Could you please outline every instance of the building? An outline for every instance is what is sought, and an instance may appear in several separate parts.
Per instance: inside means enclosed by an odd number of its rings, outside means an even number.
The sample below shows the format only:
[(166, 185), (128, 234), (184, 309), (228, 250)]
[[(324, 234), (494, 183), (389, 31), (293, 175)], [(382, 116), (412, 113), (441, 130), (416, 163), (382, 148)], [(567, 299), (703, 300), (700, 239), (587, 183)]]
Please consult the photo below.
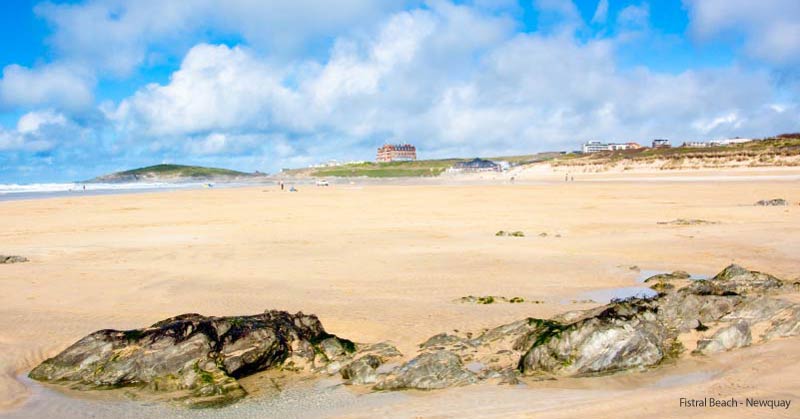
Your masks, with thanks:
[(735, 144), (748, 143), (746, 142), (754, 141), (753, 139), (743, 138), (732, 138), (734, 139), (711, 140), (706, 142), (698, 141), (687, 141), (683, 143), (681, 147), (690, 148), (703, 148), (714, 147), (727, 146)]
[(478, 158), (468, 161), (457, 162), (449, 171), (452, 172), (473, 172), (502, 171), (502, 166), (499, 164), (491, 161)]
[(624, 143), (605, 143), (598, 141), (589, 141), (583, 145), (582, 148), (583, 153), (590, 153), (606, 151), (616, 151), (621, 150), (638, 149), (643, 147), (634, 142)]
[(417, 159), (415, 146), (408, 144), (386, 144), (377, 149), (377, 154), (376, 161), (379, 162), (406, 161), (414, 161)]
[(740, 144), (749, 142), (754, 140), (747, 138), (737, 138), (739, 137), (731, 139), (715, 140), (709, 141), (710, 146), (726, 146), (736, 144)]
[(681, 146), (681, 147), (686, 148), (706, 148), (711, 146), (710, 143), (698, 141), (685, 141)]
[(666, 139), (654, 139), (652, 142), (652, 148), (671, 148), (670, 140)]

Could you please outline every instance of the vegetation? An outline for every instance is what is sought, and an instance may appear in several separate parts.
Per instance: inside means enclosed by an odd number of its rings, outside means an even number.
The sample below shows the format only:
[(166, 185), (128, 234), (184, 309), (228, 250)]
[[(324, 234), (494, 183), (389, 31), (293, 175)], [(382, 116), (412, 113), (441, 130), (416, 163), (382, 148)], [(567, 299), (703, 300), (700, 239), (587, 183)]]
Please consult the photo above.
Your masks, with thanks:
[[(363, 177), (380, 178), (403, 177), (433, 177), (438, 176), (457, 163), (472, 160), (465, 158), (386, 162), (369, 162), (349, 164), (337, 166), (317, 168), (287, 169), (282, 172), (290, 176), (301, 175), (316, 177)], [(496, 161), (506, 161), (513, 165), (520, 165), (549, 160), (563, 154), (558, 152), (548, 152), (535, 154), (514, 156), (502, 156), (487, 158)]]
[(171, 164), (161, 164), (115, 173), (116, 175), (125, 176), (145, 176), (152, 175), (183, 177), (203, 177), (226, 176), (244, 176), (249, 175), (246, 173), (227, 169), (196, 166), (191, 166)]
[(485, 297), (480, 297), (477, 299), (477, 303), (480, 304), (492, 304), (495, 302), (495, 298), (492, 296), (483, 296)]
[(643, 164), (661, 161), (663, 169), (674, 169), (683, 167), (688, 162), (702, 162), (703, 167), (723, 166), (727, 163), (736, 162), (752, 167), (768, 166), (799, 165), (800, 161), (800, 135), (794, 134), (782, 134), (781, 136), (743, 143), (703, 148), (680, 147), (666, 148), (648, 148), (591, 153), (587, 154), (568, 154), (553, 159), (551, 164), (555, 166), (607, 166), (631, 164)]
[(512, 237), (525, 237), (524, 232), (520, 231), (512, 231), (514, 232), (501, 230), (495, 234), (495, 236), (502, 237), (507, 237), (505, 236)]
[(375, 163), (369, 162), (330, 167), (312, 169), (310, 175), (316, 177), (372, 177), (376, 178), (397, 177), (431, 177), (438, 176), (454, 164), (463, 160), (459, 159), (446, 159), (442, 160), (426, 160), (395, 162), (385, 162)]

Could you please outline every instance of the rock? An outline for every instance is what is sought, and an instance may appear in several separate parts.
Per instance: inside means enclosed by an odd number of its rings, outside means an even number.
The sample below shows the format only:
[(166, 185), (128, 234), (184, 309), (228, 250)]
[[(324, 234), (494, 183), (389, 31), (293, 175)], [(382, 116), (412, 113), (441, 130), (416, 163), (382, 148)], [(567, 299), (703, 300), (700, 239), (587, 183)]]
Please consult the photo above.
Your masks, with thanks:
[(661, 293), (674, 289), (675, 287), (674, 285), (667, 282), (658, 282), (654, 284), (650, 287), (650, 288), (660, 293)]
[[(299, 313), (293, 315), (283, 311), (268, 311), (262, 314), (232, 317), (208, 317), (197, 314), (185, 314), (161, 321), (148, 328), (124, 331), (101, 330), (88, 335), (54, 357), (45, 361), (31, 371), (30, 377), (37, 380), (65, 384), (84, 389), (96, 389), (132, 386), (143, 386), (154, 391), (183, 392), (186, 403), (201, 406), (233, 402), (247, 394), (235, 379), (278, 366), (291, 356), (314, 357), (315, 352), (325, 352), (328, 347), (336, 347), (347, 351), (355, 346), (349, 341), (326, 333), (316, 316)], [(293, 348), (298, 349), (300, 354), (293, 353)]]
[(674, 337), (668, 336), (667, 331), (656, 316), (657, 306), (650, 300), (632, 299), (627, 301), (610, 304), (596, 315), (579, 320), (575, 323), (567, 324), (550, 321), (540, 321), (538, 327), (526, 338), (529, 348), (520, 361), (520, 368), (525, 374), (546, 373), (561, 375), (581, 375), (610, 372), (627, 369), (655, 365), (667, 356), (669, 349), (674, 344)]
[(656, 304), (659, 306), (658, 315), (662, 322), (668, 327), (674, 328), (680, 332), (685, 332), (695, 328), (695, 321), (708, 324), (718, 321), (724, 316), (732, 312), (741, 301), (742, 297), (736, 295), (724, 296), (709, 294), (695, 294), (693, 284), (657, 300)]
[(392, 344), (388, 342), (381, 342), (376, 344), (368, 345), (361, 345), (358, 351), (359, 354), (372, 354), (377, 356), (384, 362), (390, 358), (401, 357), (402, 353)]
[(476, 346), (489, 345), (491, 344), (496, 346), (505, 343), (512, 345), (520, 338), (526, 336), (536, 328), (535, 322), (539, 319), (528, 318), (496, 327), (486, 331), (479, 336), (469, 341), (471, 345)]
[(752, 338), (750, 328), (746, 322), (739, 322), (718, 330), (711, 338), (698, 340), (697, 348), (693, 353), (706, 355), (748, 346), (752, 343)]
[(423, 353), (408, 362), (379, 381), (374, 387), (377, 390), (419, 389), (424, 390), (438, 389), (457, 386), (461, 386), (478, 382), (478, 377), (474, 373), (465, 368), (460, 357), (449, 351), (436, 351)]
[(429, 349), (434, 348), (441, 349), (448, 346), (459, 344), (463, 344), (467, 341), (460, 337), (452, 335), (445, 333), (440, 333), (430, 338), (420, 345), (420, 348), (425, 349)]
[(377, 368), (383, 363), (380, 357), (373, 355), (365, 355), (355, 360), (345, 367), (341, 369), (341, 376), (350, 384), (368, 384), (375, 383), (378, 377)]
[(771, 275), (755, 271), (748, 270), (736, 264), (731, 264), (711, 279), (718, 284), (722, 284), (722, 288), (726, 290), (731, 290), (739, 294), (743, 294), (752, 291), (765, 292), (781, 288), (784, 284), (781, 280)]
[(766, 340), (770, 340), (775, 338), (784, 337), (796, 336), (800, 335), (800, 305), (794, 304), (789, 308), (782, 312), (773, 319), (769, 328), (765, 332), (763, 338)]
[(352, 342), (348, 343), (336, 337), (330, 337), (321, 341), (318, 345), (322, 352), (329, 361), (337, 360), (345, 356), (349, 353), (355, 352), (356, 348)]
[(733, 264), (724, 269), (714, 277), (708, 280), (701, 280), (693, 281), (690, 285), (680, 290), (682, 291), (702, 296), (711, 295), (724, 296), (753, 294), (757, 295), (774, 291), (781, 289), (784, 285), (783, 281), (771, 275), (755, 271), (751, 271), (737, 265)]
[(347, 384), (354, 384), (358, 385), (375, 383), (380, 376), (385, 375), (389, 371), (381, 371), (381, 366), (384, 366), (390, 359), (403, 356), (395, 346), (387, 342), (382, 342), (371, 345), (362, 345), (358, 352), (359, 357), (354, 360), (342, 368), (339, 372)]
[(5, 264), (22, 263), (30, 261), (26, 258), (21, 256), (11, 255), (8, 256), (4, 255), (0, 255), (0, 264)]
[(657, 224), (664, 225), (676, 225), (680, 226), (695, 225), (703, 225), (718, 224), (718, 222), (699, 219), (686, 219), (680, 218), (671, 221), (667, 221), (657, 222)]
[(678, 279), (688, 279), (692, 276), (684, 271), (675, 271), (671, 273), (666, 273), (658, 274), (651, 276), (644, 280), (645, 283), (660, 281), (668, 281)]
[(769, 320), (788, 308), (794, 305), (782, 300), (761, 296), (738, 305), (734, 311), (726, 315), (721, 319), (724, 321), (746, 321), (751, 324)]
[(788, 201), (785, 200), (780, 198), (779, 198), (774, 199), (762, 200), (757, 201), (754, 205), (759, 206), (787, 206), (789, 205)]

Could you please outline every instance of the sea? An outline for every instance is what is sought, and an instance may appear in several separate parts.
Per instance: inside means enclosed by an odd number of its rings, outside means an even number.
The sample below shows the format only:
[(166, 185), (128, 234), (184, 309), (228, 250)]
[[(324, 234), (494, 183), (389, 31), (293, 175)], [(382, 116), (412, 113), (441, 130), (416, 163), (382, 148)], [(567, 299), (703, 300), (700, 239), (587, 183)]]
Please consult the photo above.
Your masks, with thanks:
[[(38, 198), (67, 197), (132, 193), (152, 191), (180, 190), (185, 189), (195, 189), (217, 187), (214, 183), (194, 183), (138, 182), (136, 183), (45, 183), (23, 184), (0, 184), (0, 201), (34, 199)], [(225, 187), (232, 186), (226, 183)]]

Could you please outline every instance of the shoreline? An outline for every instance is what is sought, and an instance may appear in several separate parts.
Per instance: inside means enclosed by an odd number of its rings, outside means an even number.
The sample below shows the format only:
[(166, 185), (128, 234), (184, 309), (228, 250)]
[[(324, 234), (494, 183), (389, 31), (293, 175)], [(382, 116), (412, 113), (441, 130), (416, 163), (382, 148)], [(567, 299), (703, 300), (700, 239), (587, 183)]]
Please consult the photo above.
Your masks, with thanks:
[[(761, 181), (800, 182), (800, 168), (795, 167), (747, 168), (737, 168), (717, 169), (710, 168), (684, 169), (583, 172), (572, 170), (564, 170), (565, 166), (555, 168), (545, 163), (531, 166), (525, 166), (500, 173), (494, 172), (451, 175), (442, 175), (435, 177), (400, 177), (392, 178), (346, 177), (325, 177), (333, 187), (395, 186), (469, 186), (570, 184), (574, 182), (613, 183), (686, 183), (703, 182), (748, 183)], [(40, 199), (66, 198), (170, 192), (203, 189), (207, 188), (207, 183), (193, 182), (162, 183), (152, 187), (146, 183), (115, 184), (103, 189), (15, 192), (0, 192), (0, 202)], [(209, 182), (214, 186), (208, 189), (253, 188), (264, 188), (275, 187), (281, 181), (288, 186), (315, 187), (315, 177), (271, 177), (255, 182)], [(565, 182), (563, 177), (567, 172), (578, 178), (570, 182)]]

